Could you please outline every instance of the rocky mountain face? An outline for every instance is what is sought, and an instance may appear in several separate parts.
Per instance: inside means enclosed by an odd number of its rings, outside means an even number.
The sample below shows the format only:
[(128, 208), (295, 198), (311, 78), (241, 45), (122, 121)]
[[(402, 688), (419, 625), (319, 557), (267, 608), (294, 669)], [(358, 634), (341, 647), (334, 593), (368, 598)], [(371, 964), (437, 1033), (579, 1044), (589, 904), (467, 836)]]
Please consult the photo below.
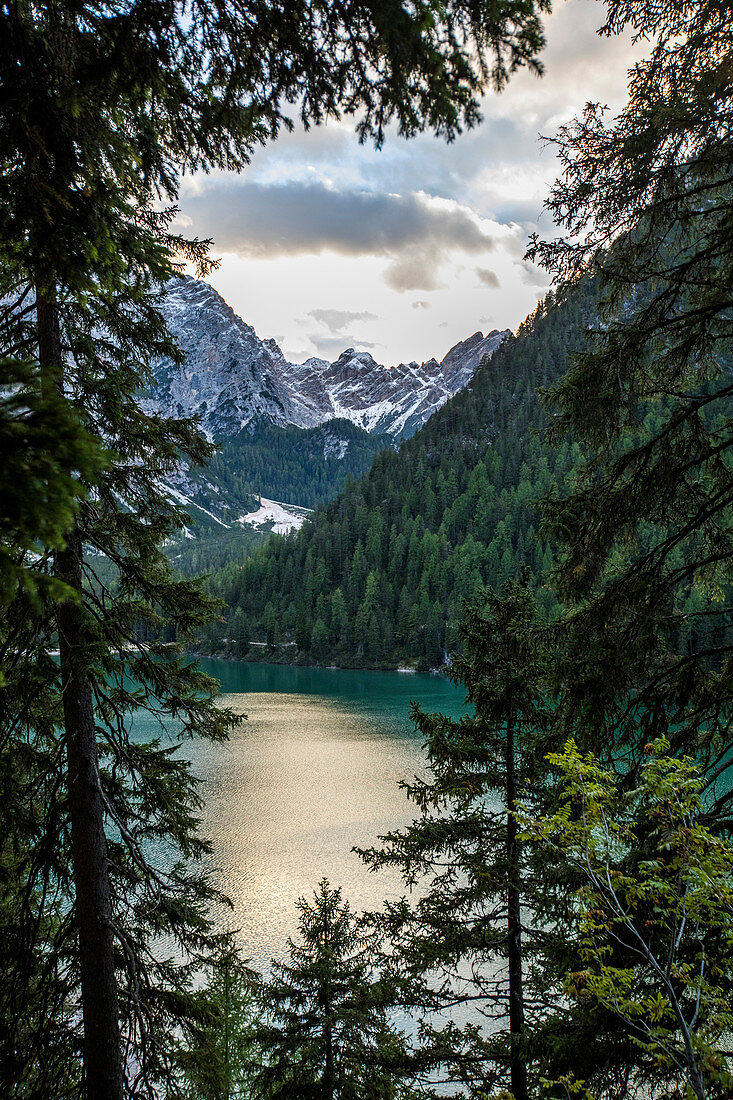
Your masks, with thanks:
[[(154, 365), (155, 386), (142, 397), (149, 410), (176, 416), (199, 415), (204, 431), (221, 446), (206, 470), (181, 468), (166, 480), (169, 494), (186, 508), (191, 520), (183, 538), (219, 543), (246, 529), (285, 531), (300, 524), (310, 508), (337, 495), (348, 476), (358, 477), (367, 470), (378, 452), (411, 435), (454, 394), (467, 385), (482, 359), (495, 353), (507, 332), (478, 333), (453, 347), (441, 362), (410, 363), (391, 368), (378, 364), (368, 352), (347, 349), (332, 363), (314, 357), (301, 364), (289, 363), (274, 340), (261, 340), (210, 285), (185, 276), (168, 283), (162, 309), (170, 330), (185, 356), (182, 366), (164, 358)], [(180, 547), (173, 547), (174, 556), (180, 557)]]
[(252, 422), (266, 421), (273, 425), (312, 428), (333, 420), (346, 420), (371, 433), (386, 433), (395, 439), (410, 436), (452, 395), (465, 386), (484, 357), (492, 355), (508, 333), (495, 330), (485, 336), (480, 331), (451, 349), (440, 363), (433, 359), (421, 364), (414, 362), (390, 368), (378, 364), (368, 352), (347, 349), (332, 363), (314, 357), (301, 364), (288, 363), (275, 340), (260, 340), (252, 327), (245, 323), (209, 284), (186, 277), (168, 283), (163, 310), (170, 329), (186, 358), (182, 368), (165, 359), (155, 366), (156, 388), (147, 397), (151, 405), (171, 415), (200, 415), (205, 432), (215, 439), (231, 438)]

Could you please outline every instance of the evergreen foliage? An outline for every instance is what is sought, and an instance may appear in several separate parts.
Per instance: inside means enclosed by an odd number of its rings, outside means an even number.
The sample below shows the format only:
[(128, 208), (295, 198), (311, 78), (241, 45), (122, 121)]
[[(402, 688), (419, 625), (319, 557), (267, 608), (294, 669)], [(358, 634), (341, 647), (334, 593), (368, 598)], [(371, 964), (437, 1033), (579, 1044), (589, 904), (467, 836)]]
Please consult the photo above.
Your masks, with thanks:
[[(670, 1), (660, 5), (611, 4), (607, 29), (610, 34), (631, 26), (654, 43), (649, 58), (632, 69), (628, 104), (617, 119), (607, 121), (598, 106), (588, 106), (583, 117), (562, 130), (558, 142), (565, 171), (547, 205), (567, 235), (553, 242), (535, 242), (532, 254), (553, 269), (564, 294), (592, 269), (600, 286), (600, 320), (585, 350), (550, 396), (557, 439), (569, 432), (582, 447), (585, 460), (571, 494), (548, 505), (545, 535), (559, 545), (557, 584), (562, 601), (575, 609), (567, 629), (568, 659), (564, 700), (565, 730), (583, 747), (626, 754), (628, 764), (642, 765), (645, 745), (665, 735), (673, 748), (703, 760), (711, 778), (727, 764), (733, 705), (731, 588), (733, 473), (731, 281), (733, 277), (732, 145), (733, 97), (727, 76), (733, 57), (730, 5), (704, 2), (692, 5)], [(711, 814), (727, 822), (731, 803), (731, 783), (718, 780)]]
[[(265, 1099), (382, 1100), (401, 1092), (395, 1069), (410, 1070), (423, 1091), (478, 1096), (510, 1087), (515, 1100), (541, 1095), (726, 1097), (732, 1082), (723, 1047), (731, 1031), (731, 750), (731, 300), (733, 273), (730, 4), (611, 0), (608, 33), (632, 27), (653, 40), (651, 57), (633, 70), (629, 107), (609, 126), (594, 105), (559, 138), (567, 174), (548, 204), (571, 238), (532, 246), (562, 285), (399, 454), (386, 449), (294, 538), (277, 538), (242, 565), (233, 562), (210, 583), (229, 603), (228, 619), (208, 628), (207, 645), (245, 655), (252, 640), (295, 643), (301, 659), (370, 665), (409, 660), (430, 667), (454, 652), (453, 670), (475, 711), (458, 722), (414, 711), (428, 748), (431, 775), (407, 785), (421, 817), (364, 857), (424, 888), (373, 919), (391, 939), (390, 980), (377, 967), (376, 944), (324, 879), (312, 903), (301, 901), (300, 939), (263, 987), (262, 1064), (252, 1074), (246, 979), (228, 938), (213, 934), (208, 909), (217, 896), (199, 862), (209, 849), (197, 830), (197, 787), (176, 749), (186, 734), (223, 738), (233, 717), (213, 705), (214, 685), (166, 639), (199, 637), (214, 609), (197, 585), (175, 576), (159, 548), (185, 519), (160, 488), (184, 457), (201, 464), (211, 453), (192, 423), (142, 415), (136, 400), (153, 357), (175, 357), (155, 297), (180, 256), (205, 266), (206, 246), (177, 239), (154, 200), (175, 200), (179, 168), (241, 168), (255, 145), (277, 133), (297, 99), (304, 124), (356, 113), (360, 135), (381, 143), (390, 120), (407, 136), (427, 125), (448, 137), (476, 120), (480, 89), (535, 59), (544, 4), (367, 4), (95, 4), (6, 5), (0, 59), (0, 328), (4, 369), (0, 424), (9, 508), (0, 528), (0, 1033), (3, 1094), (13, 1097), (229, 1096), (242, 1087)], [(550, 757), (565, 779), (554, 806), (542, 759), (569, 732), (619, 770), (617, 778), (574, 747)], [(387, 1016), (393, 997), (421, 1016), (420, 1041), (409, 1059)], [(141, 709), (179, 733), (167, 744), (134, 736), (130, 716)], [(549, 434), (535, 394), (553, 385)], [(571, 610), (558, 623), (549, 575)], [(540, 538), (535, 501), (551, 492)], [(526, 837), (518, 834), (515, 810), (522, 799)], [(202, 990), (194, 979), (208, 966), (214, 977)], [(460, 608), (480, 591), (461, 628)]]
[(308, 507), (324, 504), (338, 494), (348, 475), (358, 477), (368, 469), (375, 455), (392, 444), (389, 436), (369, 433), (346, 420), (336, 420), (316, 428), (304, 429), (277, 426), (263, 422), (247, 427), (236, 437), (223, 443), (206, 468), (216, 476), (217, 482), (242, 499), (260, 494), (270, 499)]
[[(199, 577), (232, 564), (240, 565), (257, 549), (266, 543), (271, 533), (267, 528), (260, 529), (243, 525), (233, 529), (207, 532), (196, 530), (194, 537), (175, 535), (165, 547), (165, 552), (175, 570), (187, 577)], [(97, 572), (103, 571), (98, 567)]]
[(256, 1036), (264, 1059), (254, 1079), (253, 1095), (264, 1100), (302, 1100), (391, 1100), (398, 1095), (389, 1064), (400, 1062), (401, 1037), (388, 1023), (388, 989), (376, 968), (378, 957), (374, 935), (366, 934), (337, 889), (323, 879), (310, 902), (299, 899), (299, 939), (289, 941), (289, 962), (273, 962), (273, 972), (262, 988), (264, 1018)]
[[(276, 537), (241, 567), (234, 563), (215, 575), (210, 589), (229, 605), (229, 622), (241, 611), (255, 641), (295, 641), (300, 658), (349, 665), (381, 666), (409, 662), (425, 667), (439, 666), (456, 647), (463, 601), (484, 584), (501, 584), (527, 566), (532, 574), (543, 612), (548, 619), (557, 614), (557, 601), (544, 583), (554, 560), (550, 544), (538, 538), (538, 500), (555, 484), (563, 485), (576, 460), (576, 449), (567, 441), (549, 449), (540, 431), (545, 424), (536, 391), (556, 381), (583, 340), (582, 328), (593, 312), (593, 289), (584, 285), (560, 307), (550, 297), (476, 373), (469, 387), (446, 404), (396, 453), (387, 450), (376, 457), (368, 474), (357, 481), (349, 481), (338, 498), (317, 512), (296, 536)], [(227, 651), (222, 638), (232, 636), (229, 623), (207, 634), (204, 644), (215, 651)], [(270, 650), (266, 659), (279, 658), (279, 650)]]
[(391, 437), (367, 432), (345, 419), (314, 428), (280, 427), (264, 421), (249, 425), (236, 437), (226, 440), (219, 446), (203, 469), (187, 469), (182, 483), (178, 478), (175, 488), (184, 493), (190, 519), (183, 536), (166, 549), (176, 566), (189, 576), (219, 569), (229, 562), (241, 563), (254, 549), (265, 541), (267, 533), (239, 523), (242, 516), (257, 509), (263, 497), (307, 511), (334, 498), (341, 489), (348, 476), (358, 476), (365, 472), (378, 452), (392, 445)]
[(256, 975), (243, 964), (233, 934), (223, 936), (220, 950), (207, 967), (208, 980), (201, 990), (202, 1014), (193, 1042), (181, 1053), (181, 1067), (186, 1085), (185, 1090), (186, 1100), (244, 1100), (251, 1096), (250, 1088), (254, 1061), (254, 1033), (256, 1025)]
[[(536, 240), (530, 254), (555, 271), (562, 297), (592, 272), (599, 288), (599, 318), (585, 348), (550, 395), (553, 435), (578, 440), (584, 455), (570, 492), (547, 503), (544, 534), (558, 546), (557, 588), (569, 612), (562, 624), (557, 731), (598, 755), (616, 774), (617, 785), (642, 800), (634, 815), (632, 848), (609, 854), (606, 869), (591, 862), (595, 903), (573, 972), (582, 974), (593, 953), (588, 989), (575, 1002), (607, 1004), (632, 1027), (624, 1088), (652, 1095), (725, 1095), (729, 1089), (717, 1015), (728, 994), (726, 965), (706, 969), (729, 933), (726, 898), (729, 881), (718, 838), (730, 831), (731, 618), (731, 309), (731, 191), (733, 95), (726, 74), (731, 66), (730, 5), (669, 3), (658, 5), (610, 4), (607, 33), (630, 27), (653, 43), (649, 57), (631, 71), (628, 105), (614, 121), (594, 104), (557, 139), (564, 169), (547, 205), (567, 235), (545, 244)], [(690, 755), (701, 772), (699, 804), (686, 764), (675, 759), (649, 764), (647, 752), (661, 740), (675, 757)], [(570, 1077), (589, 1080), (594, 1095), (614, 1094), (588, 1058), (569, 1060)], [(611, 780), (584, 789), (591, 817), (596, 814)], [(717, 880), (721, 925), (711, 922), (704, 891)], [(577, 857), (576, 837), (565, 835)]]
[[(548, 662), (544, 630), (526, 578), (505, 583), (500, 597), (488, 589), (474, 602), (461, 628), (463, 649), (451, 668), (451, 678), (466, 686), (466, 700), (473, 711), (457, 721), (413, 708), (413, 717), (425, 741), (431, 776), (405, 785), (421, 814), (407, 829), (382, 837), (383, 847), (362, 853), (372, 867), (398, 867), (407, 886), (418, 886), (415, 902), (388, 903), (376, 921), (391, 943), (396, 981), (404, 1004), (420, 1015), (420, 1044), (413, 1055), (415, 1071), (429, 1095), (471, 1096), (506, 1095), (522, 1100), (537, 1094), (538, 1081), (535, 1033), (553, 1006), (553, 991), (537, 979), (564, 906), (545, 851), (539, 855), (521, 843), (515, 816), (520, 799), (540, 811), (543, 805), (542, 763), (550, 725)], [(431, 1081), (442, 1081), (444, 1087), (433, 1094)]]
[[(0, 604), (13, 598), (19, 585), (48, 587), (52, 582), (29, 565), (39, 556), (63, 545), (63, 535), (72, 523), (83, 491), (83, 483), (70, 472), (77, 469), (87, 481), (98, 471), (104, 460), (99, 441), (88, 435), (78, 415), (52, 391), (42, 389), (39, 373), (32, 363), (9, 357), (0, 364), (0, 495), (3, 505), (0, 515)], [(53, 450), (49, 449), (49, 440), (53, 440)]]
[[(591, 889), (558, 906), (558, 884), (545, 862), (542, 890), (533, 891), (527, 847), (516, 850), (531, 904), (526, 949), (533, 961), (531, 1000), (537, 1016), (509, 1019), (509, 1035), (475, 1023), (423, 1021), (422, 1071), (446, 1067), (450, 1083), (484, 1094), (509, 1082), (515, 1051), (526, 1055), (530, 1077), (513, 1076), (514, 1094), (625, 1096), (728, 1095), (731, 1081), (723, 1047), (729, 1037), (730, 861), (724, 834), (730, 828), (730, 478), (731, 92), (730, 11), (728, 5), (672, 3), (660, 5), (610, 4), (609, 33), (630, 25), (653, 40), (652, 55), (633, 71), (629, 108), (609, 127), (595, 106), (560, 137), (567, 172), (549, 204), (575, 239), (536, 245), (535, 253), (555, 267), (563, 288), (557, 313), (574, 305), (592, 275), (602, 298), (591, 339), (553, 394), (552, 440), (561, 448), (569, 434), (583, 444), (574, 472), (547, 507), (545, 534), (565, 548), (555, 576), (572, 613), (547, 633), (562, 658), (550, 684), (538, 691), (531, 652), (520, 683), (537, 690), (537, 713), (554, 741), (570, 731), (618, 768), (615, 779), (572, 750), (554, 759), (565, 771), (572, 798), (549, 817), (566, 886), (584, 874)], [(493, 813), (486, 793), (503, 785), (509, 812), (514, 801), (485, 758), (492, 747), (508, 763), (508, 710), (496, 712), (512, 647), (493, 618), (469, 635), (457, 668), (476, 704), (476, 717), (459, 723), (415, 713), (431, 753), (432, 778), (410, 785), (423, 817), (368, 856), (373, 865), (400, 865), (409, 884), (427, 879), (426, 896), (389, 906), (380, 920), (394, 938), (406, 1002), (429, 1010), (476, 995), (477, 1015), (497, 1000), (490, 961), (512, 953), (486, 931), (514, 908), (510, 896), (516, 863), (507, 858), (501, 882), (492, 881), (497, 835), (510, 853), (510, 815)], [(262, 553), (249, 568), (259, 589), (285, 577), (287, 604), (271, 587), (262, 593), (262, 623), (272, 644), (292, 630), (301, 651), (328, 654), (329, 607), (318, 595), (332, 594), (343, 647), (364, 658), (395, 621), (374, 609), (394, 606), (379, 588), (390, 564), (368, 555), (391, 541), (392, 526), (372, 519), (388, 515), (390, 481), (379, 479), (381, 461), (392, 462), (391, 482), (400, 478), (399, 457), (378, 460), (350, 510), (349, 571), (333, 568), (341, 501), (318, 515), (308, 533)], [(445, 420), (457, 399), (416, 438), (404, 484), (411, 518), (418, 514), (410, 489), (428, 516), (439, 494), (426, 471), (432, 452), (418, 449)], [(694, 755), (701, 779), (680, 759), (647, 759), (661, 747)], [(418, 607), (420, 574), (413, 569), (404, 609)], [(539, 762), (530, 750), (534, 797), (545, 794)], [(520, 727), (534, 750), (545, 748), (546, 733), (532, 741), (533, 714)], [(430, 627), (429, 607), (419, 606), (414, 622)], [(307, 590), (298, 604), (288, 570)], [(497, 890), (506, 890), (506, 913), (496, 903)], [(361, 582), (355, 601), (349, 588), (355, 574)]]

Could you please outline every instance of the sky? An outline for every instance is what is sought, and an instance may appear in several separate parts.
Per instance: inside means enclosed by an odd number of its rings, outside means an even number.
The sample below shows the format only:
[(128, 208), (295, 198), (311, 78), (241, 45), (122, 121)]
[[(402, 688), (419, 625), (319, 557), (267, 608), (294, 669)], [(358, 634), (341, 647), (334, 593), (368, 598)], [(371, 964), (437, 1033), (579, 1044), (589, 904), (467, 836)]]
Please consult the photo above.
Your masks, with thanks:
[(596, 0), (565, 0), (546, 21), (547, 45), (542, 55), (545, 76), (517, 72), (504, 92), (487, 94), (482, 103), (483, 122), (449, 144), (428, 134), (407, 141), (390, 132), (381, 151), (359, 143), (349, 119), (305, 132), (299, 127), (256, 152), (245, 173), (200, 175), (183, 179), (178, 223), (188, 234), (212, 238), (221, 266), (207, 279), (261, 338), (274, 337), (292, 363), (317, 355), (332, 362), (346, 348), (366, 349), (384, 365), (443, 357), (454, 344), (480, 330), (515, 329), (549, 287), (549, 276), (523, 259), (530, 232), (552, 235), (554, 228), (542, 205), (559, 170), (554, 148), (542, 140), (578, 114), (586, 100), (607, 104), (613, 115), (625, 102), (628, 67), (645, 51), (625, 38), (598, 37), (606, 9)]

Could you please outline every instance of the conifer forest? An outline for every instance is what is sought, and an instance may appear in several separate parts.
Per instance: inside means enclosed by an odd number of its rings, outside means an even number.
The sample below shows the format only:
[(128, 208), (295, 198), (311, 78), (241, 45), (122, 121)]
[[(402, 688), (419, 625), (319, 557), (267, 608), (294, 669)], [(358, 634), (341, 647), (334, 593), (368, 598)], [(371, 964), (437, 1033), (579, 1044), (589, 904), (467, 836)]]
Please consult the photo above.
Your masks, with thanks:
[[(558, 110), (543, 164), (556, 160), (541, 216), (505, 215), (522, 248), (506, 253), (532, 306), (470, 376), (410, 437), (367, 430), (334, 400), (338, 447), (318, 426), (263, 419), (220, 441), (193, 416), (154, 405), (156, 363), (198, 385), (164, 318), (166, 287), (183, 274), (244, 284), (248, 263), (291, 265), (301, 283), (305, 254), (334, 265), (329, 285), (346, 284), (346, 264), (387, 264), (383, 284), (423, 322), (451, 280), (435, 274), (447, 224), (466, 266), (502, 250), (450, 189), (511, 92), (557, 79), (551, 38), (564, 9), (544, 0), (11, 0), (0, 7), (0, 1096), (19, 1100), (731, 1100), (733, 1078), (733, 0), (569, 0), (570, 19), (594, 18), (594, 50), (611, 64), (625, 42), (624, 104), (612, 111), (582, 88), (577, 111)], [(413, 704), (408, 716), (420, 761), (401, 783), (408, 817), (346, 847), (365, 877), (400, 883), (366, 911), (323, 866), (292, 906), (289, 940), (263, 964), (234, 919), (225, 858), (203, 825), (216, 782), (197, 773), (198, 744), (227, 769), (258, 698), (241, 707), (210, 670), (240, 662), (452, 682), (465, 702), (458, 714)], [(320, 222), (316, 200), (343, 201), (348, 178), (318, 188), (307, 168), (347, 138), (370, 166), (387, 164), (384, 209), (406, 190), (396, 149), (414, 150), (413, 206), (371, 239), (363, 191), (351, 225), (334, 209)], [(269, 154), (303, 159), (307, 204), (295, 233), (260, 206), (248, 229), (271, 243), (248, 251), (226, 195), (265, 202)], [(203, 477), (247, 516), (266, 504), (298, 506), (297, 528), (284, 534), (188, 512), (182, 477)], [(365, 297), (357, 309), (300, 309), (284, 285), (278, 309), (331, 325), (324, 349), (383, 308)], [(283, 356), (273, 338), (252, 369), (273, 408), (286, 408), (275, 375)], [(212, 186), (227, 245), (185, 212), (198, 211)], [(242, 876), (276, 890), (279, 871), (243, 863)], [(506, 277), (478, 267), (483, 294), (503, 294)], [(271, 780), (253, 769), (241, 786), (242, 802)], [(559, 65), (592, 79), (569, 43)], [(267, 941), (270, 909), (250, 913)], [(236, 365), (219, 360), (205, 353), (229, 384)], [(313, 378), (329, 363), (307, 358)]]

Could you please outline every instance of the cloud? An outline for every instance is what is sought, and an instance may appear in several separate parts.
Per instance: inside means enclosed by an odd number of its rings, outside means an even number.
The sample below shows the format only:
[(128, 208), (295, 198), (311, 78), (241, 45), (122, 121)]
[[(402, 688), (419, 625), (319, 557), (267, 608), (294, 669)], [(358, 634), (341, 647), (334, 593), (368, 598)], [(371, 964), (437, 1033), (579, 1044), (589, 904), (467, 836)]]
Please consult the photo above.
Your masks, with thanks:
[(483, 268), (476, 268), (475, 271), (481, 285), (494, 289), (499, 289), (501, 284), (497, 275), (491, 270)]
[(547, 289), (551, 283), (551, 277), (547, 272), (528, 261), (524, 261), (521, 265), (521, 279), (524, 284), (531, 287), (537, 287)]
[(430, 305), (427, 301), (421, 300), (417, 300), (412, 303), (412, 308), (416, 310), (419, 309), (429, 309)]
[(263, 184), (230, 177), (196, 181), (197, 186), (181, 197), (181, 208), (199, 237), (213, 237), (216, 250), (256, 258), (313, 254), (329, 251), (348, 256), (376, 255), (399, 258), (407, 248), (438, 253), (454, 249), (477, 255), (491, 249), (494, 243), (472, 211), (454, 202), (433, 200), (418, 191), (405, 195), (357, 190), (334, 190), (322, 182), (294, 181), (277, 184)]
[(427, 291), (433, 291), (439, 289), (441, 285), (438, 279), (437, 272), (442, 257), (432, 252), (413, 251), (394, 260), (386, 269), (383, 276), (385, 283), (393, 289), (399, 292), (420, 290)]
[(316, 334), (309, 336), (310, 341), (317, 350), (319, 356), (331, 360), (335, 359), (345, 350), (349, 348), (372, 350), (383, 345), (377, 343), (361, 340), (350, 334), (333, 337), (324, 337)]
[(333, 333), (341, 332), (345, 328), (356, 321), (367, 321), (378, 320), (377, 315), (366, 311), (358, 312), (326, 308), (313, 310), (309, 312), (308, 316), (312, 317), (323, 325)]

